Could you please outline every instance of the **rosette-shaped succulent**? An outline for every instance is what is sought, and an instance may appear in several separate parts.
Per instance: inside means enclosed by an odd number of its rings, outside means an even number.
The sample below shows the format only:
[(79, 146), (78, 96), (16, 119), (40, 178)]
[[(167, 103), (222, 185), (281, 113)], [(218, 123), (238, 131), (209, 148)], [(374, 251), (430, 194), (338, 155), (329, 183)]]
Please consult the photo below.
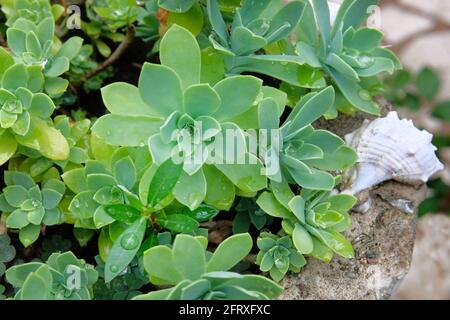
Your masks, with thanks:
[[(237, 76), (227, 78), (212, 86), (207, 83), (201, 83), (201, 56), (200, 49), (193, 35), (185, 29), (175, 25), (166, 34), (160, 43), (160, 53), (161, 65), (145, 63), (141, 73), (138, 88), (125, 83), (116, 83), (103, 88), (102, 95), (106, 106), (111, 113), (100, 118), (92, 128), (93, 133), (105, 140), (109, 145), (142, 147), (148, 145), (154, 164), (160, 165), (169, 159), (183, 163), (182, 184), (191, 186), (175, 192), (176, 199), (193, 210), (201, 204), (204, 199), (211, 199), (215, 197), (206, 193), (216, 191), (208, 189), (207, 185), (223, 181), (219, 188), (233, 193), (230, 198), (234, 198), (233, 184), (245, 192), (252, 193), (262, 189), (266, 186), (266, 177), (261, 174), (262, 163), (255, 154), (249, 151), (242, 127), (258, 129), (257, 112), (260, 100), (267, 94), (277, 90), (262, 90), (262, 81), (252, 76)], [(241, 157), (246, 161), (246, 165), (235, 162), (230, 164), (229, 153), (235, 158)], [(208, 204), (221, 208), (229, 207), (231, 203), (225, 204), (210, 200)], [(172, 49), (183, 45), (183, 52)], [(284, 107), (275, 103), (279, 107), (277, 117)], [(245, 113), (245, 120), (239, 117)]]
[(252, 241), (249, 234), (234, 235), (222, 242), (213, 254), (205, 250), (207, 243), (207, 239), (202, 237), (195, 237), (187, 235), (177, 235), (172, 248), (165, 246), (155, 246), (144, 253), (144, 267), (149, 274), (151, 283), (161, 286), (172, 285), (173, 287), (152, 292), (135, 297), (136, 300), (163, 300), (167, 299), (186, 300), (266, 300), (276, 298), (282, 291), (281, 287), (269, 279), (256, 275), (241, 275), (237, 273), (227, 271), (241, 261), (249, 252), (252, 246)]
[[(354, 252), (351, 243), (340, 233), (347, 229), (351, 224), (351, 218), (348, 212), (356, 204), (356, 198), (352, 196), (344, 194), (333, 194), (329, 191), (323, 191), (306, 189), (302, 189), (300, 195), (295, 195), (292, 191), (287, 183), (283, 182), (282, 183), (272, 182), (271, 187), (273, 193), (265, 192), (261, 194), (257, 201), (258, 205), (268, 214), (274, 217), (282, 218), (282, 225), (283, 231), (291, 237), (294, 245), (298, 252), (302, 254), (309, 255), (327, 262), (331, 261), (334, 252), (337, 254), (346, 258), (354, 258)], [(340, 176), (334, 179), (337, 186), (340, 182)]]
[(7, 31), (7, 36), (8, 44), (16, 61), (24, 64), (28, 66), (36, 66), (40, 68), (45, 78), (45, 89), (48, 94), (52, 96), (58, 96), (65, 92), (68, 86), (68, 80), (59, 77), (64, 73), (70, 69), (70, 61), (76, 57), (82, 46), (83, 39), (79, 37), (73, 37), (64, 42), (61, 47), (56, 46), (54, 41), (55, 25), (53, 17), (48, 17), (39, 21), (33, 22), (24, 18), (17, 19), (12, 26)]
[[(53, 101), (46, 95), (39, 92), (42, 85), (43, 76), (40, 70), (20, 64), (14, 64), (5, 70), (1, 81), (0, 96), (0, 164), (4, 163), (10, 159), (16, 151), (18, 144), (38, 151), (44, 156), (53, 160), (66, 160), (69, 154), (69, 145), (64, 137), (53, 125), (50, 118), (55, 108)], [(10, 62), (11, 57), (2, 53), (1, 59)]]
[(14, 266), (8, 269), (6, 273), (6, 280), (18, 289), (14, 297), (15, 300), (91, 300), (93, 297), (93, 286), (97, 281), (98, 277), (98, 273), (94, 268), (81, 259), (77, 259), (71, 251), (63, 253), (55, 253), (50, 256), (46, 263), (32, 262)]
[(6, 224), (8, 228), (19, 229), (19, 238), (25, 248), (35, 242), (39, 236), (41, 229), (41, 224), (50, 226), (58, 224), (63, 221), (62, 213), (59, 207), (60, 202), (65, 192), (65, 187), (64, 183), (54, 178), (43, 183), (41, 188), (36, 184), (29, 175), (19, 172), (7, 171), (5, 174), (5, 182), (6, 186), (0, 196), (0, 211), (7, 214)]
[(276, 281), (282, 280), (288, 271), (299, 272), (301, 268), (306, 264), (306, 260), (302, 254), (298, 252), (289, 236), (279, 237), (263, 231), (257, 241), (257, 245), (260, 250), (257, 256), (256, 264), (260, 266), (261, 271), (265, 272), (269, 272), (270, 276)]

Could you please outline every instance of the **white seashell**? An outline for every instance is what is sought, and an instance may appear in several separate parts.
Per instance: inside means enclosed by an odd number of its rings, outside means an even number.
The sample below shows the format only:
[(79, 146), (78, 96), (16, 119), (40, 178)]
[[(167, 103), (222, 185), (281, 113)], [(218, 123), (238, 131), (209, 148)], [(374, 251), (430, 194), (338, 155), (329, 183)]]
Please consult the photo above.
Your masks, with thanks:
[(437, 149), (432, 143), (432, 135), (426, 131), (417, 129), (410, 120), (400, 120), (396, 112), (390, 112), (387, 117), (377, 119), (371, 122), (366, 120), (361, 128), (346, 136), (347, 144), (357, 151), (359, 159), (355, 167), (344, 174), (344, 181), (349, 187), (344, 193), (354, 194), (389, 180), (394, 180), (409, 184), (426, 183), (431, 176), (444, 169), (444, 165), (439, 161), (435, 153)]

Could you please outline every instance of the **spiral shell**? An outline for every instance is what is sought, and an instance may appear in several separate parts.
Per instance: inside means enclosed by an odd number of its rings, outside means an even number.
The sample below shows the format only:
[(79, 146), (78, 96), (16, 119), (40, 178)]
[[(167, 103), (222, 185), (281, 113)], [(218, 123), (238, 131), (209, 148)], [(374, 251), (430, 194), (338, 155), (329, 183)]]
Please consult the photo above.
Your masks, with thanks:
[(347, 143), (357, 151), (359, 158), (357, 165), (346, 173), (344, 178), (348, 187), (346, 193), (354, 194), (389, 180), (394, 180), (404, 183), (411, 184), (426, 183), (431, 176), (445, 168), (434, 153), (437, 149), (432, 143), (432, 134), (426, 131), (417, 129), (411, 121), (399, 118), (397, 112), (391, 112), (384, 118), (380, 118), (370, 122), (366, 120), (361, 128), (346, 136)]

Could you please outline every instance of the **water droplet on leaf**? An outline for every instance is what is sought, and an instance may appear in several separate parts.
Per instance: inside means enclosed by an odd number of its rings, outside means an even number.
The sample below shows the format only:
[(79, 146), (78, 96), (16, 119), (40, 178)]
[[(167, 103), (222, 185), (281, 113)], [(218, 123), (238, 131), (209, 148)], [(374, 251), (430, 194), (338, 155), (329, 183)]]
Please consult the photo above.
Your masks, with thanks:
[(134, 234), (127, 234), (123, 236), (121, 240), (121, 247), (127, 250), (131, 250), (136, 249), (139, 244), (139, 240), (137, 236)]

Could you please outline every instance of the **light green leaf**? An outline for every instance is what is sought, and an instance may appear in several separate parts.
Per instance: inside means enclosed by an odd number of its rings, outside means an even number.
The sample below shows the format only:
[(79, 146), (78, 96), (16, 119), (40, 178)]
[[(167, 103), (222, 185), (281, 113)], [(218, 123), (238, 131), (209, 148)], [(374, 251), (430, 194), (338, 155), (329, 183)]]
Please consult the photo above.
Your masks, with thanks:
[(194, 119), (201, 116), (208, 116), (214, 114), (219, 108), (221, 104), (221, 99), (215, 90), (207, 84), (197, 84), (193, 85), (186, 89), (184, 96), (184, 101), (185, 105), (184, 108), (185, 112), (194, 118)]
[(220, 109), (213, 116), (218, 120), (225, 120), (230, 119), (249, 110), (255, 103), (257, 98), (260, 94), (262, 86), (262, 82), (260, 79), (250, 76), (233, 76), (225, 79), (216, 84), (214, 88), (221, 98), (222, 103)]
[(223, 241), (217, 248), (209, 261), (207, 265), (207, 272), (220, 271), (227, 271), (243, 260), (248, 255), (251, 250), (253, 243), (251, 236), (247, 233), (241, 234), (232, 236)]
[(197, 280), (205, 273), (206, 267), (205, 255), (203, 247), (200, 242), (193, 237), (188, 235), (178, 235), (175, 240), (173, 244), (172, 255), (172, 260), (177, 269), (184, 279), (193, 280)]
[(287, 219), (291, 219), (293, 218), (293, 214), (286, 209), (281, 203), (279, 203), (273, 194), (268, 192), (263, 192), (259, 197), (256, 202), (261, 209), (265, 212), (271, 216), (279, 218)]
[(142, 99), (138, 88), (130, 84), (123, 82), (117, 82), (102, 88), (101, 90), (103, 101), (108, 110), (113, 114), (129, 116), (141, 115), (154, 116), (155, 114), (150, 108)]
[(105, 281), (110, 282), (116, 277), (125, 269), (135, 256), (141, 245), (147, 226), (147, 217), (142, 217), (126, 229), (114, 243), (105, 265)]
[(294, 244), (298, 251), (303, 254), (310, 254), (313, 250), (313, 244), (312, 239), (308, 231), (299, 224), (296, 224), (292, 235)]
[(133, 147), (144, 146), (147, 144), (148, 138), (158, 132), (160, 127), (162, 124), (161, 120), (158, 118), (146, 116), (130, 116), (109, 114), (104, 116), (103, 116), (95, 122), (92, 128), (92, 132), (99, 137), (105, 140), (109, 144), (115, 146), (128, 146)]
[(145, 63), (142, 69), (139, 81), (139, 90), (143, 100), (151, 109), (156, 115), (163, 116), (168, 116), (175, 111), (183, 111), (183, 98), (181, 80), (179, 76), (170, 68), (168, 66)]
[[(187, 30), (177, 25), (173, 25), (164, 36), (160, 44), (160, 58), (162, 65), (169, 67), (178, 75), (181, 80), (182, 87), (185, 89), (194, 84), (198, 84), (200, 81), (200, 76), (201, 60), (200, 49), (194, 36)], [(183, 48), (183, 50), (178, 50), (175, 48)]]
[(191, 176), (184, 172), (182, 172), (177, 184), (173, 190), (173, 194), (178, 201), (193, 210), (197, 209), (203, 201), (206, 195), (207, 187), (205, 176), (202, 169), (201, 169)]

